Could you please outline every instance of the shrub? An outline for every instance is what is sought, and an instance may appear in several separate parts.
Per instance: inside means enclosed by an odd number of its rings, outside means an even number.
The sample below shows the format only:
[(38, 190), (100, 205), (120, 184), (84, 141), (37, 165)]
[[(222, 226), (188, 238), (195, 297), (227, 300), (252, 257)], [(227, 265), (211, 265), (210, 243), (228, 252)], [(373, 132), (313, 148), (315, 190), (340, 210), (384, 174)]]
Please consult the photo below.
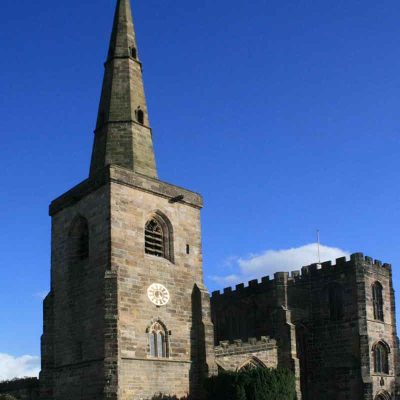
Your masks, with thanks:
[(175, 396), (168, 395), (164, 395), (160, 393), (160, 394), (155, 395), (151, 400), (190, 400), (190, 398), (188, 397), (179, 398)]
[(0, 400), (17, 400), (16, 398), (8, 394), (0, 394)]
[(255, 368), (248, 370), (244, 370), (237, 372), (223, 372), (216, 376), (211, 377), (206, 380), (205, 385), (207, 393), (207, 400), (293, 400), (296, 398), (295, 387), (295, 378), (292, 372), (282, 369), (275, 369)]

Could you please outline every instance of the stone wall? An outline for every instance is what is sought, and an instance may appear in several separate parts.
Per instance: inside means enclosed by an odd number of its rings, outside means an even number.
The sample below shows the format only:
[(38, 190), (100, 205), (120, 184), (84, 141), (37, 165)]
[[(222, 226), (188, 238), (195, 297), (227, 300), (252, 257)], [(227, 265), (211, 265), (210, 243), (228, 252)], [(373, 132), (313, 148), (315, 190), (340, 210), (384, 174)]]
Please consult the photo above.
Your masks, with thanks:
[[(321, 266), (315, 265), (303, 268), (302, 274), (294, 273), (288, 288), (288, 300), (297, 331), (298, 349), (300, 362), (302, 391), (304, 399), (313, 399), (321, 395), (327, 399), (338, 400), (350, 398), (361, 399), (362, 387), (360, 372), (360, 353), (358, 303), (356, 277), (354, 268), (340, 259), (335, 267), (325, 262)], [(342, 292), (342, 306), (338, 305), (340, 310), (331, 309), (329, 296), (330, 290), (337, 290)]]
[(237, 285), (235, 289), (228, 287), (224, 289), (222, 294), (220, 291), (214, 291), (211, 298), (212, 310), (212, 315), (215, 331), (215, 344), (225, 340), (233, 341), (239, 339), (246, 341), (249, 337), (272, 336), (274, 332), (274, 326), (272, 312), (277, 307), (274, 282), (269, 280), (269, 278), (263, 278), (259, 284), (257, 280), (250, 281), (246, 287), (242, 284)]
[[(398, 346), (396, 328), (395, 303), (394, 292), (392, 282), (392, 272), (390, 264), (383, 264), (378, 260), (374, 260), (369, 257), (365, 257), (361, 254), (357, 254), (354, 260), (357, 266), (358, 296), (359, 301), (360, 327), (361, 357), (362, 378), (364, 385), (365, 396), (367, 399), (371, 391), (373, 396), (382, 391), (391, 394), (395, 394), (396, 390), (396, 379), (399, 372), (398, 367)], [(383, 342), (389, 347), (389, 374), (377, 374), (374, 370), (373, 347), (377, 342)], [(383, 286), (383, 307), (384, 317), (382, 322), (374, 317), (372, 287), (377, 281)]]
[(222, 341), (219, 345), (215, 347), (215, 353), (216, 361), (219, 370), (232, 371), (236, 371), (248, 367), (258, 367), (277, 368), (278, 364), (278, 354), (276, 341), (267, 337), (263, 337), (259, 340), (250, 337), (247, 343), (240, 340), (235, 340), (234, 342)]
[[(210, 318), (209, 299), (203, 284), (200, 219), (201, 197), (185, 190), (148, 178), (142, 178), (127, 170), (113, 167), (111, 189), (111, 268), (116, 271), (118, 278), (118, 344), (120, 360), (119, 365), (119, 399), (124, 400), (151, 398), (156, 393), (183, 395), (196, 394), (196, 383), (202, 382), (199, 373), (207, 374), (215, 368), (213, 357), (213, 331)], [(163, 220), (169, 229), (168, 240), (172, 241), (171, 252), (167, 258), (146, 254), (144, 228), (147, 222), (155, 216)], [(158, 321), (163, 325), (168, 333), (168, 357), (163, 359), (151, 357), (148, 332), (153, 323)], [(170, 299), (165, 306), (156, 306), (148, 299), (147, 290), (152, 283), (162, 284), (169, 291)], [(179, 201), (170, 201), (180, 195), (184, 197)]]
[[(272, 280), (268, 277), (263, 277), (260, 282), (253, 280), (249, 282), (247, 287), (243, 284), (236, 285), (235, 289), (225, 288), (223, 293), (217, 291), (213, 292), (211, 300), (212, 318), (215, 329), (215, 338), (216, 344), (222, 341), (231, 341), (240, 339), (245, 342), (251, 337), (269, 336), (277, 342), (277, 367), (286, 368), (294, 372), (296, 376), (297, 394), (299, 399), (301, 398), (300, 385), (299, 361), (297, 357), (295, 327), (292, 322), (291, 312), (288, 308), (287, 299), (288, 273), (276, 273)], [(253, 356), (249, 352), (248, 357)]]
[[(369, 257), (365, 257), (360, 253), (355, 253), (348, 262), (345, 258), (338, 258), (334, 266), (330, 262), (303, 267), (302, 271), (294, 272), (288, 286), (289, 305), (297, 331), (298, 347), (301, 369), (301, 377), (303, 396), (308, 400), (322, 395), (327, 399), (340, 400), (349, 398), (371, 400), (380, 392), (384, 391), (394, 396), (395, 391), (395, 371), (397, 363), (397, 351), (396, 332), (393, 309), (394, 302), (391, 278), (391, 267)], [(384, 376), (373, 372), (373, 358), (372, 347), (378, 340), (384, 340), (391, 348), (389, 364), (390, 368), (389, 374)], [(384, 289), (384, 305), (385, 323), (375, 320), (373, 315), (372, 292), (372, 283), (380, 281)], [(340, 288), (342, 305), (341, 315), (332, 315), (332, 300), (329, 295), (332, 284)]]
[[(310, 265), (291, 273), (276, 273), (273, 280), (267, 277), (249, 282), (248, 286), (237, 285), (235, 289), (227, 288), (222, 292), (214, 292), (211, 301), (216, 341), (240, 339), (246, 341), (247, 337), (267, 335), (277, 340), (278, 366), (289, 366), (296, 374), (304, 399), (314, 399), (322, 396), (328, 400), (360, 399), (373, 400), (379, 392), (394, 396), (396, 389), (396, 377), (398, 373), (398, 349), (396, 333), (394, 296), (390, 266), (356, 252), (349, 260), (340, 257), (333, 266), (331, 262)], [(390, 349), (388, 374), (374, 373), (372, 347), (379, 341), (385, 342)], [(373, 319), (372, 284), (377, 281), (383, 286), (384, 322)]]
[[(51, 290), (44, 303), (44, 333), (42, 339), (42, 351), (41, 392), (42, 399), (62, 400), (94, 398), (103, 396), (104, 380), (104, 370), (103, 361), (105, 354), (105, 275), (109, 262), (110, 231), (109, 224), (109, 188), (105, 185), (98, 187), (94, 184), (90, 191), (81, 196), (68, 194), (52, 203), (51, 207), (52, 223), (52, 247)], [(85, 258), (71, 252), (71, 230), (78, 219), (86, 220), (88, 229), (88, 253)], [(84, 250), (77, 248), (78, 253)]]
[[(53, 218), (52, 237), (52, 278), (51, 291), (44, 302), (45, 318), (42, 346), (43, 361), (41, 377), (43, 399), (59, 400), (104, 398), (108, 400), (147, 399), (160, 392), (182, 396), (187, 394), (200, 395), (203, 377), (216, 372), (209, 294), (203, 284), (200, 215), (203, 199), (196, 193), (137, 174), (124, 168), (113, 166), (104, 170), (102, 175), (82, 183), (52, 203), (50, 210)], [(168, 228), (169, 256), (161, 257), (145, 253), (145, 225), (154, 215), (163, 220)], [(77, 217), (86, 219), (89, 227), (89, 254), (87, 258), (71, 261), (70, 249), (71, 229)], [(156, 321), (165, 326), (168, 354), (166, 358), (154, 357), (150, 351), (149, 330)], [(149, 300), (147, 290), (152, 283), (162, 284), (169, 290), (170, 300), (165, 306), (157, 306)]]

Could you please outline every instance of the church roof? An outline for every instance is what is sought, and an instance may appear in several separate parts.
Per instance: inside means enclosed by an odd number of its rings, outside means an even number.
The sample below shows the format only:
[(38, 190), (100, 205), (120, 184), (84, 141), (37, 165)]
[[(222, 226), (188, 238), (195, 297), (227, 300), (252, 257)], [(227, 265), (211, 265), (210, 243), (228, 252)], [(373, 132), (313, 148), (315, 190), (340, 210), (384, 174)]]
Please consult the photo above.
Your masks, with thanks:
[(107, 60), (105, 64), (105, 71), (97, 121), (90, 173), (91, 177), (95, 176), (98, 171), (109, 165), (117, 165), (150, 177), (157, 178), (157, 174), (152, 139), (152, 135), (148, 115), (142, 75), (142, 66), (139, 60), (131, 8), (130, 0), (118, 0), (115, 13)]

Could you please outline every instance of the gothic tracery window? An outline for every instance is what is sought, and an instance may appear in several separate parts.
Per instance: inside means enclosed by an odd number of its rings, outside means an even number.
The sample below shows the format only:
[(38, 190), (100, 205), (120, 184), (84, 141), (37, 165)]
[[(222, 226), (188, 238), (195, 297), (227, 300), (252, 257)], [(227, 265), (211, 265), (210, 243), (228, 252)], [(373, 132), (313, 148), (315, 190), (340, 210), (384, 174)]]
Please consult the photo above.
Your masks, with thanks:
[(375, 282), (372, 286), (373, 307), (374, 313), (374, 319), (376, 319), (382, 321), (384, 320), (383, 307), (383, 296), (382, 294), (383, 290), (382, 286), (379, 282)]
[(165, 328), (160, 322), (156, 322), (151, 326), (149, 333), (149, 337), (150, 355), (153, 357), (162, 358), (166, 358), (169, 356), (168, 341), (168, 333)]
[(374, 368), (374, 372), (377, 373), (388, 374), (389, 372), (389, 351), (387, 345), (382, 342), (378, 342), (373, 348)]

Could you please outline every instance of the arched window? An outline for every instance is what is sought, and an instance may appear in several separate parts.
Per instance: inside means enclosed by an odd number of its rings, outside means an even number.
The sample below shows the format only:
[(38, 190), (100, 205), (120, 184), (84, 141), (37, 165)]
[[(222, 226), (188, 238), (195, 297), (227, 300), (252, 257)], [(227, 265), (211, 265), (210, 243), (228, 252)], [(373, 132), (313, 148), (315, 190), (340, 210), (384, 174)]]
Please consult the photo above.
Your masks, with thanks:
[(382, 294), (383, 290), (382, 286), (379, 282), (375, 282), (372, 286), (373, 307), (374, 313), (374, 318), (381, 321), (384, 321), (383, 306), (383, 298)]
[(388, 347), (385, 343), (381, 342), (376, 343), (373, 348), (374, 368), (374, 372), (377, 373), (388, 374), (389, 372), (389, 349)]
[(74, 262), (87, 259), (89, 255), (89, 232), (87, 220), (83, 217), (79, 216), (73, 222), (69, 234), (69, 244), (68, 248), (70, 261)]
[(131, 47), (130, 49), (131, 55), (132, 58), (136, 59), (137, 57), (137, 51), (135, 47)]
[(390, 394), (385, 391), (380, 391), (382, 392), (379, 392), (375, 398), (375, 400), (390, 400), (393, 398), (390, 395)]
[(333, 283), (328, 286), (328, 294), (329, 312), (330, 320), (335, 321), (341, 320), (343, 317), (343, 293), (341, 285)]
[(160, 358), (165, 358), (169, 357), (168, 340), (168, 333), (165, 328), (164, 325), (159, 322), (155, 322), (151, 327), (149, 331), (149, 338), (150, 356)]
[(160, 223), (155, 219), (151, 219), (153, 220), (148, 221), (145, 228), (145, 253), (150, 254), (160, 257), (165, 257), (164, 234), (163, 230)]
[(144, 113), (139, 107), (136, 111), (137, 123), (138, 121), (138, 123), (143, 125), (144, 123)]
[(145, 253), (155, 256), (168, 259), (173, 262), (173, 250), (172, 231), (172, 227), (168, 220), (157, 213), (149, 220), (148, 220), (145, 226)]
[(248, 370), (260, 368), (266, 368), (265, 364), (257, 358), (255, 357), (251, 357), (251, 358), (245, 361), (238, 369), (239, 371), (242, 370)]

